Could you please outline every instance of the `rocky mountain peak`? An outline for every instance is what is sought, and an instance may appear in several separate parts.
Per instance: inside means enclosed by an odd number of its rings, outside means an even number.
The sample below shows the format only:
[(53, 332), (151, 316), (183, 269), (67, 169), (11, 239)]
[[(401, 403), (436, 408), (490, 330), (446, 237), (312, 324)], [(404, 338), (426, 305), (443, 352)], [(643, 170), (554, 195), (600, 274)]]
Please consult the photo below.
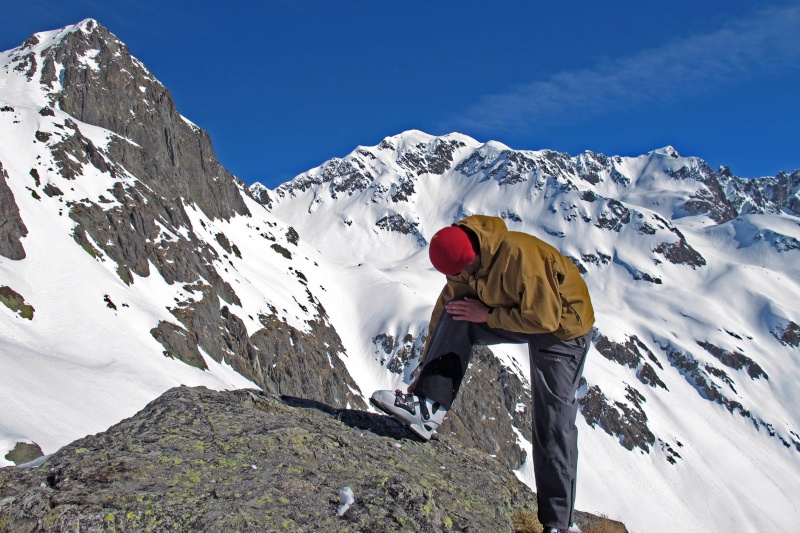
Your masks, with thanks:
[(113, 33), (93, 19), (86, 19), (81, 23), (58, 30), (35, 34), (22, 46), (7, 53), (5, 60), (6, 84), (15, 84), (23, 94), (34, 95), (32, 104), (59, 111), (80, 122), (103, 128), (115, 134), (106, 147), (97, 147), (105, 159), (124, 163), (125, 169), (163, 197), (176, 201), (181, 199), (199, 206), (208, 217), (229, 219), (232, 215), (248, 213), (239, 192), (244, 186), (219, 164), (207, 133), (181, 116), (170, 93)]
[(650, 153), (656, 155), (665, 156), (677, 159), (682, 157), (680, 154), (673, 146), (667, 145), (667, 146), (655, 150)]

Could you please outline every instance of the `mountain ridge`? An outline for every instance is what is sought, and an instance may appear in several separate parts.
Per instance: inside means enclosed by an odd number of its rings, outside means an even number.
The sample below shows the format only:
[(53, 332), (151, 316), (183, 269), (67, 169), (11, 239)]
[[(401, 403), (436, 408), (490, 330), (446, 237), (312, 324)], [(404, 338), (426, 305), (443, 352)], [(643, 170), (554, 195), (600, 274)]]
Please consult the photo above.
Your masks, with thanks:
[[(582, 423), (616, 439), (624, 450), (654, 456), (679, 469), (687, 461), (686, 440), (708, 439), (684, 424), (679, 408), (663, 410), (659, 407), (675, 403), (676, 394), (692, 396), (748, 423), (754, 434), (765, 436), (793, 455), (800, 452), (797, 423), (784, 406), (797, 403), (793, 394), (779, 401), (781, 387), (773, 387), (775, 376), (798, 370), (789, 353), (798, 347), (781, 341), (797, 329), (797, 306), (788, 294), (797, 294), (798, 272), (792, 260), (800, 249), (797, 209), (800, 192), (800, 170), (758, 180), (742, 180), (723, 167), (715, 173), (701, 158), (681, 156), (671, 145), (634, 158), (588, 153), (573, 156), (548, 150), (514, 150), (495, 142), (481, 143), (457, 134), (438, 137), (414, 131), (387, 138), (374, 147), (360, 147), (343, 158), (335, 158), (272, 190), (263, 190), (269, 210), (292, 225), (325, 255), (347, 264), (371, 263), (388, 279), (413, 287), (427, 287), (430, 306), (437, 290), (424, 273), (430, 270), (425, 251), (426, 238), (442, 227), (473, 213), (500, 216), (512, 230), (527, 231), (549, 242), (576, 263), (590, 285), (598, 318), (585, 381), (579, 391)], [(407, 381), (414, 378), (413, 355), (424, 341), (426, 315), (398, 321), (390, 309), (426, 308), (416, 295), (386, 296), (386, 307), (364, 321), (361, 337), (374, 338), (375, 359)], [(523, 350), (491, 347), (505, 366), (523, 377), (527, 372)], [(339, 229), (344, 237), (315, 233), (319, 227)], [(623, 369), (615, 380), (608, 380), (609, 363)], [(795, 455), (785, 457), (789, 465), (798, 463)], [(396, 339), (387, 350), (383, 339), (387, 339)], [(409, 271), (420, 271), (417, 282)]]

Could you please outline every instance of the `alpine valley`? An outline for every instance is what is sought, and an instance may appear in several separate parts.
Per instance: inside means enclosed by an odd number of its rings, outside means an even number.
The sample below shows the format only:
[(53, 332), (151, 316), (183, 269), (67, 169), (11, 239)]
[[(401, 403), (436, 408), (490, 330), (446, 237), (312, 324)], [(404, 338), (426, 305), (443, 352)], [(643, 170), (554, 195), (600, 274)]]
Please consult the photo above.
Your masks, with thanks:
[[(246, 185), (219, 165), (207, 134), (178, 112), (169, 91), (105, 28), (90, 18), (74, 26), (34, 35), (19, 47), (0, 54), (0, 324), (0, 467), (24, 463), (22, 449), (52, 454), (80, 437), (100, 432), (138, 412), (169, 389), (182, 384), (220, 390), (247, 388), (319, 402), (340, 409), (369, 410), (367, 399), (373, 390), (403, 388), (414, 378), (431, 310), (445, 279), (428, 264), (427, 242), (438, 229), (473, 213), (499, 216), (511, 230), (528, 232), (554, 245), (581, 269), (592, 295), (598, 321), (579, 393), (580, 458), (577, 508), (621, 520), (634, 532), (690, 531), (717, 532), (797, 531), (800, 516), (796, 495), (800, 490), (800, 316), (800, 171), (748, 180), (667, 147), (636, 157), (521, 150), (455, 133), (438, 137), (411, 130), (321, 164), (274, 189)], [(535, 490), (531, 465), (529, 365), (524, 345), (476, 349), (464, 388), (440, 432), (490, 457)]]

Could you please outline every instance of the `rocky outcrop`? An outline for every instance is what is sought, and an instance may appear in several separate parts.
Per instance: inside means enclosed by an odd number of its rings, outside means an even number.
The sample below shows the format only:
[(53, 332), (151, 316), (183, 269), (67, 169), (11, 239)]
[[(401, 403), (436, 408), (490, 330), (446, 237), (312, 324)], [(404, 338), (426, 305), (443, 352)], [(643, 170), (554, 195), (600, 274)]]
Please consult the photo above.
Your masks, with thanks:
[(403, 375), (409, 366), (416, 363), (421, 356), (424, 349), (426, 334), (422, 334), (415, 337), (409, 332), (403, 337), (402, 341), (387, 333), (381, 333), (372, 338), (375, 351), (379, 358), (380, 364), (383, 365), (390, 371), (397, 374)]
[[(725, 390), (716, 383), (715, 379), (725, 384), (735, 396), (738, 396), (735, 382), (725, 371), (710, 364), (702, 364), (692, 353), (678, 349), (667, 342), (660, 345), (673, 366), (680, 370), (687, 382), (691, 384), (704, 399), (724, 406), (731, 414), (736, 413), (751, 421), (757, 430), (764, 429), (769, 437), (778, 439), (782, 445), (800, 452), (800, 439), (796, 438), (796, 432), (790, 428), (788, 435), (783, 435), (776, 431), (773, 424), (764, 420), (745, 407), (742, 402), (727, 396)], [(739, 352), (729, 352), (710, 343), (697, 341), (698, 344), (728, 367), (737, 370), (745, 370), (752, 380), (760, 378), (769, 379), (759, 365)]]
[(649, 348), (635, 335), (630, 335), (624, 344), (614, 342), (596, 330), (594, 334), (594, 344), (597, 351), (607, 359), (628, 367), (636, 371), (637, 378), (643, 383), (654, 387), (660, 387), (667, 390), (666, 386), (650, 363), (644, 360), (644, 355), (661, 370), (664, 368)]
[[(350, 532), (374, 531), (475, 532), (493, 531), (512, 532), (520, 517), (535, 514), (535, 495), (501, 464), (484, 453), (445, 436), (423, 444), (390, 418), (360, 411), (335, 409), (317, 402), (244, 390), (225, 392), (183, 387), (172, 389), (131, 418), (117, 424), (104, 433), (80, 439), (56, 452), (37, 468), (0, 468), (0, 529), (10, 532), (137, 531)], [(624, 525), (579, 512), (575, 522), (587, 532), (602, 522), (606, 532), (625, 532)], [(354, 497), (350, 507), (340, 506), (340, 490), (349, 487)]]
[(704, 185), (681, 207), (689, 214), (705, 213), (717, 223), (723, 223), (742, 215), (758, 213), (780, 213), (784, 210), (795, 215), (800, 214), (800, 171), (795, 171), (791, 175), (783, 171), (772, 177), (751, 179), (734, 176), (728, 167), (721, 166), (715, 174), (705, 163), (701, 162), (695, 167), (682, 167), (671, 174), (675, 179), (694, 179)]
[[(89, 180), (98, 173), (112, 185), (96, 197), (65, 201), (75, 242), (98, 261), (112, 261), (121, 280), (130, 285), (140, 278), (159, 274), (180, 296), (169, 309), (175, 320), (162, 320), (149, 332), (163, 347), (163, 354), (201, 369), (207, 369), (206, 356), (228, 364), (268, 392), (294, 394), (339, 406), (365, 407), (357, 387), (342, 362), (344, 347), (300, 272), (297, 299), (305, 292), (309, 302), (297, 304), (308, 313), (307, 331), (299, 331), (273, 316), (261, 316), (262, 329), (250, 334), (235, 309), (241, 307), (240, 297), (222, 275), (243, 255), (237, 244), (222, 232), (194, 226), (188, 212), (196, 208), (212, 221), (250, 214), (244, 202), (244, 186), (219, 165), (207, 134), (178, 114), (169, 92), (131, 55), (123, 43), (95, 21), (89, 20), (61, 32), (51, 45), (25, 60), (25, 68), (40, 75), (40, 84), (52, 103), (38, 114), (53, 118), (43, 122), (34, 142), (46, 145), (61, 178), (72, 181)], [(16, 204), (5, 201), (6, 181), (0, 179), (0, 197), (7, 220), (0, 241), (14, 245), (21, 232), (11, 208)], [(39, 178), (54, 168), (31, 169), (31, 176), (48, 197), (64, 195), (57, 187)], [(83, 131), (78, 120), (113, 132), (103, 142)], [(273, 248), (291, 261), (292, 255), (268, 229), (260, 235), (273, 243)], [(293, 228), (284, 228), (286, 243), (297, 245), (300, 237)], [(19, 57), (41, 44), (34, 37), (20, 50)], [(64, 117), (57, 108), (75, 118)]]
[[(626, 384), (626, 397), (628, 403), (618, 401), (611, 403), (599, 387), (595, 385), (589, 386), (579, 399), (582, 414), (588, 424), (593, 427), (598, 426), (609, 435), (618, 437), (622, 446), (629, 450), (639, 448), (645, 452), (649, 453), (651, 447), (656, 443), (656, 438), (647, 425), (648, 419), (641, 405), (646, 401), (638, 391)], [(582, 386), (586, 387), (585, 381), (582, 377)]]
[[(267, 391), (317, 400), (338, 407), (367, 408), (361, 397), (359, 388), (350, 375), (341, 358), (347, 356), (339, 335), (327, 321), (327, 317), (320, 305), (320, 319), (310, 323), (311, 329), (308, 333), (297, 330), (280, 321), (272, 315), (259, 317), (265, 327), (253, 335), (249, 340), (251, 347), (244, 352), (233, 343), (228, 345), (240, 356), (231, 359), (231, 364), (238, 372), (260, 384)], [(234, 329), (227, 325), (224, 339), (237, 338), (232, 333)], [(241, 342), (246, 343), (246, 331), (238, 336)]]
[(709, 365), (702, 365), (691, 353), (680, 350), (668, 343), (660, 346), (667, 356), (671, 364), (679, 370), (687, 381), (695, 388), (702, 397), (710, 401), (723, 405), (732, 413), (737, 410), (744, 415), (745, 411), (741, 403), (728, 398), (720, 386), (715, 383), (711, 376), (719, 377), (735, 394), (734, 383), (724, 372)]
[[(440, 175), (447, 171), (452, 165), (454, 152), (466, 146), (464, 142), (454, 139), (447, 140), (443, 139), (436, 139), (431, 144), (421, 143), (397, 155), (397, 162), (399, 166), (419, 175), (427, 173), (436, 175)], [(386, 144), (381, 144), (380, 148), (387, 148)]]
[(796, 216), (800, 216), (800, 170), (796, 170), (790, 174), (782, 171), (775, 176), (755, 179), (749, 179), (733, 176), (727, 167), (721, 167), (717, 173), (720, 182), (726, 191), (726, 196), (738, 215), (743, 215), (753, 213), (780, 213), (784, 210)]
[(415, 237), (419, 245), (423, 246), (427, 245), (427, 241), (418, 228), (419, 224), (417, 222), (408, 220), (399, 214), (395, 213), (387, 215), (376, 221), (376, 227), (386, 231), (394, 232)]
[(5, 286), (0, 286), (0, 302), (21, 317), (29, 320), (33, 320), (35, 309), (31, 305), (26, 302), (24, 297), (15, 291), (11, 287)]
[(655, 219), (661, 223), (678, 238), (678, 242), (664, 242), (655, 247), (653, 251), (664, 256), (670, 262), (674, 264), (690, 266), (695, 269), (706, 265), (706, 259), (689, 244), (684, 235), (673, 225), (658, 215), (654, 215)]
[(761, 378), (768, 379), (768, 376), (758, 364), (750, 358), (738, 351), (732, 351), (726, 350), (709, 342), (697, 341), (697, 344), (702, 347), (727, 366), (736, 370), (740, 370), (745, 369), (749, 376), (753, 379)]
[(20, 260), (25, 258), (26, 254), (20, 239), (26, 236), (28, 231), (20, 216), (19, 209), (15, 201), (14, 195), (6, 182), (8, 178), (7, 174), (0, 161), (0, 255), (13, 260)]
[(772, 335), (784, 345), (796, 347), (800, 347), (800, 325), (792, 321), (788, 321), (783, 327), (779, 326), (772, 329), (771, 330)]
[(607, 202), (607, 209), (603, 209), (600, 216), (594, 223), (595, 226), (601, 229), (611, 230), (618, 232), (626, 225), (630, 223), (631, 219), (631, 211), (625, 207), (621, 202), (610, 198)]

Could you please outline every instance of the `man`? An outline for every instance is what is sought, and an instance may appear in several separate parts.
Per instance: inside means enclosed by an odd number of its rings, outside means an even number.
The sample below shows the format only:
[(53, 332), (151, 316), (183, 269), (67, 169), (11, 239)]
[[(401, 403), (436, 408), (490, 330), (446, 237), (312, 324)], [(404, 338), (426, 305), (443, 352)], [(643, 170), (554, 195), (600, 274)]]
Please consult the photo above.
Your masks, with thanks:
[(545, 533), (566, 532), (572, 522), (577, 462), (577, 430), (575, 423), (578, 407), (575, 395), (590, 343), (594, 314), (587, 287), (575, 265), (551, 246), (537, 238), (520, 232), (509, 232), (501, 218), (473, 215), (436, 233), (431, 241), (429, 253), (433, 267), (447, 275), (447, 282), (434, 308), (418, 377), (405, 394), (400, 391), (375, 391), (371, 401), (427, 441), (442, 423), (457, 394), (469, 364), (472, 347), (477, 344), (528, 343), (530, 357), (533, 410), (533, 462), (538, 494), (539, 518)]

